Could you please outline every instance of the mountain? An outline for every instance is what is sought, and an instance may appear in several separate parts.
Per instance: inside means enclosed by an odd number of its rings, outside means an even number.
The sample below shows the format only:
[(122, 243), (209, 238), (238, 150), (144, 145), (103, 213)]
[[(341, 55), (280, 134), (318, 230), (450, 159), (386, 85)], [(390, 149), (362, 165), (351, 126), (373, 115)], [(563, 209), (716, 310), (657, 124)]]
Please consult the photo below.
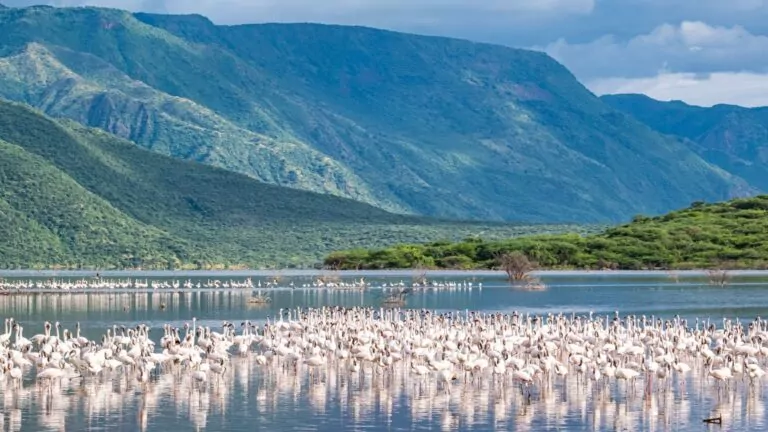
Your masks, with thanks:
[(708, 108), (689, 105), (680, 101), (662, 102), (643, 95), (631, 94), (602, 96), (602, 100), (615, 108), (633, 116), (659, 132), (684, 138), (684, 143), (708, 162), (746, 180), (752, 185), (763, 191), (768, 191), (768, 107), (754, 108), (747, 108), (731, 105), (718, 105)]
[(29, 104), (50, 115), (97, 127), (159, 153), (240, 172), (267, 183), (347, 197), (398, 212), (467, 219), (539, 221), (619, 221), (638, 213), (655, 214), (701, 199), (716, 200), (755, 192), (746, 182), (708, 164), (688, 148), (608, 106), (582, 86), (567, 69), (542, 53), (445, 38), (419, 36), (365, 28), (307, 24), (216, 26), (204, 17), (131, 14), (117, 9), (34, 7), (0, 10), (0, 97)]
[(709, 204), (698, 201), (687, 208), (656, 217), (635, 217), (630, 223), (610, 228), (603, 232), (585, 236), (573, 234), (519, 237), (513, 239), (489, 241), (470, 239), (459, 243), (439, 242), (424, 244), (404, 244), (377, 250), (356, 249), (329, 254), (324, 261), (326, 265), (341, 269), (368, 269), (425, 267), (456, 268), (500, 268), (500, 256), (517, 253), (517, 267), (535, 267), (523, 265), (531, 260), (543, 268), (612, 269), (634, 270), (649, 269), (711, 269), (709, 282), (723, 284), (730, 279), (724, 269), (768, 269), (768, 194), (754, 197)]
[(422, 241), (482, 234), (496, 237), (542, 231), (557, 231), (574, 227), (512, 225), (451, 222), (392, 214), (372, 206), (348, 199), (265, 184), (243, 175), (197, 163), (182, 161), (151, 152), (100, 130), (84, 127), (73, 121), (51, 119), (23, 105), (0, 101), (0, 239), (0, 268), (90, 267), (103, 268), (166, 268), (279, 267), (314, 264), (325, 253), (336, 248), (382, 245), (405, 240)]

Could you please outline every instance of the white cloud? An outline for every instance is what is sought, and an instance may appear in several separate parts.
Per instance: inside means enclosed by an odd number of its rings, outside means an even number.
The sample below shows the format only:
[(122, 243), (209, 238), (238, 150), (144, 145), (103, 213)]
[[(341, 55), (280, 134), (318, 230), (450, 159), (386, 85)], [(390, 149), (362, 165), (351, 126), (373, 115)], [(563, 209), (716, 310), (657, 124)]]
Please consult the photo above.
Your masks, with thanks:
[(764, 9), (768, 7), (768, 0), (731, 0), (727, 1), (719, 0), (635, 0), (633, 1), (626, 1), (628, 4), (635, 3), (638, 5), (652, 6), (657, 8), (694, 9), (694, 8), (718, 11), (752, 11)]
[[(609, 34), (587, 43), (572, 44), (562, 38), (542, 49), (566, 66), (592, 90), (598, 94), (613, 93), (643, 93), (660, 100), (679, 100), (698, 105), (709, 106), (719, 103), (728, 103), (749, 106), (768, 106), (768, 37), (751, 33), (741, 26), (715, 26), (699, 21), (683, 21), (679, 25), (663, 24), (657, 26), (651, 31), (622, 41)], [(744, 8), (761, 6), (754, 0), (741, 0), (737, 6)]]
[(636, 77), (652, 76), (660, 71), (681, 73), (690, 72), (728, 72), (735, 71), (768, 72), (768, 37), (751, 33), (739, 26), (726, 27), (709, 25), (698, 21), (685, 21), (678, 25), (662, 24), (649, 33), (636, 36), (626, 41), (617, 40), (612, 36), (605, 36), (585, 44), (571, 44), (562, 38), (542, 49), (566, 65), (579, 77), (586, 80), (613, 76)]
[(642, 93), (659, 100), (681, 100), (690, 104), (702, 106), (710, 106), (721, 103), (739, 105), (749, 107), (768, 106), (768, 74), (763, 74), (744, 72), (711, 73), (705, 76), (691, 73), (663, 73), (649, 78), (605, 78), (587, 82), (587, 86), (598, 95), (622, 93)]

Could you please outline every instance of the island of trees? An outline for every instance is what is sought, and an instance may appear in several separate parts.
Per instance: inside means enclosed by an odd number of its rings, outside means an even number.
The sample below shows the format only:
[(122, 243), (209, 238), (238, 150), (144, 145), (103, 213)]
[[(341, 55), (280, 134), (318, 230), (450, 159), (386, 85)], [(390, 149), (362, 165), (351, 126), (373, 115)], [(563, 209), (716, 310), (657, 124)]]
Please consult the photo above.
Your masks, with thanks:
[(395, 269), (418, 268), (459, 269), (508, 269), (519, 268), (522, 273), (534, 267), (545, 269), (609, 269), (632, 270), (657, 269), (768, 269), (768, 194), (755, 197), (711, 204), (697, 201), (688, 208), (656, 217), (636, 216), (630, 223), (610, 228), (601, 233), (589, 235), (569, 234), (528, 236), (501, 240), (487, 241), (480, 238), (468, 238), (460, 242), (435, 242), (423, 244), (401, 244), (382, 249), (358, 249), (335, 252), (327, 256), (323, 262), (326, 267), (340, 270), (357, 269)]

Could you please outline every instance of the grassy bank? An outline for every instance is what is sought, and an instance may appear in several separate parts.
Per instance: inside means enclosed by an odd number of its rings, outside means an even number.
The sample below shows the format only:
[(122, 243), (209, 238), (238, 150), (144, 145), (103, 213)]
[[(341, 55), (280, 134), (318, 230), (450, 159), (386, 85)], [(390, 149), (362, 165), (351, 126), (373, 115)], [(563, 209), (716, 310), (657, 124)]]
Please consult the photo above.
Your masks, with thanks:
[(358, 249), (335, 252), (325, 258), (324, 263), (328, 268), (345, 269), (441, 268), (448, 269), (491, 269), (500, 267), (500, 257), (515, 252), (520, 252), (543, 269), (613, 269), (632, 270), (655, 269), (768, 269), (768, 194), (756, 197), (712, 204), (697, 202), (688, 208), (656, 217), (636, 216), (631, 223), (610, 228), (600, 234), (586, 235), (575, 234), (537, 235), (501, 240), (468, 239), (460, 242), (436, 242), (421, 244), (402, 244), (382, 249)]

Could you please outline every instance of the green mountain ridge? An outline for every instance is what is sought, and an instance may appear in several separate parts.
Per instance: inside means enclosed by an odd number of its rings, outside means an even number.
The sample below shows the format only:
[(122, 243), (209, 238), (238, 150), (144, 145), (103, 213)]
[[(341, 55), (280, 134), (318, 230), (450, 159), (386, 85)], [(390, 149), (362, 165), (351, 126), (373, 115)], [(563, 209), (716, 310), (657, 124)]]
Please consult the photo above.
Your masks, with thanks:
[(742, 178), (763, 191), (768, 191), (768, 107), (751, 108), (722, 104), (708, 108), (689, 105), (680, 101), (664, 102), (656, 100), (644, 95), (629, 94), (625, 95), (606, 95), (601, 98), (613, 107), (633, 116), (650, 127), (662, 133), (681, 137), (686, 145), (708, 162)]
[(396, 215), (357, 201), (261, 183), (246, 176), (206, 165), (179, 160), (151, 152), (100, 130), (86, 127), (69, 120), (55, 121), (23, 105), (0, 100), (0, 239), (0, 268), (207, 268), (242, 267), (256, 268), (313, 265), (328, 251), (339, 248), (389, 244), (407, 239), (411, 241), (446, 238), (456, 239), (481, 233), (495, 237), (572, 229), (567, 226), (521, 226), (486, 223), (455, 222)]
[[(171, 96), (157, 91), (139, 81), (132, 79), (96, 57), (55, 47), (51, 50), (33, 42), (18, 54), (0, 59), (0, 87), (7, 98), (23, 101), (44, 111), (77, 121), (82, 124), (103, 129), (118, 136), (128, 139), (159, 153), (221, 166), (224, 161), (234, 161), (229, 169), (248, 173), (262, 181), (275, 184), (287, 183), (296, 188), (337, 192), (335, 179), (355, 179), (355, 175), (320, 153), (298, 143), (279, 142), (235, 125), (206, 108), (186, 99)], [(349, 196), (361, 201), (375, 203), (367, 190), (359, 191), (343, 182), (337, 185)], [(305, 166), (314, 167), (316, 172), (326, 172), (325, 176), (300, 177), (288, 181), (289, 172), (298, 172)], [(79, 65), (85, 75), (79, 75), (60, 62), (54, 52)]]
[(51, 115), (98, 127), (162, 154), (237, 171), (269, 183), (348, 197), (394, 211), (464, 219), (547, 221), (621, 221), (637, 213), (656, 214), (698, 200), (716, 200), (753, 194), (757, 190), (739, 177), (707, 163), (677, 140), (662, 135), (608, 106), (589, 92), (564, 67), (542, 53), (452, 39), (421, 36), (364, 28), (309, 24), (217, 26), (203, 17), (136, 14), (111, 9), (30, 7), (0, 10), (0, 96), (29, 104)]

